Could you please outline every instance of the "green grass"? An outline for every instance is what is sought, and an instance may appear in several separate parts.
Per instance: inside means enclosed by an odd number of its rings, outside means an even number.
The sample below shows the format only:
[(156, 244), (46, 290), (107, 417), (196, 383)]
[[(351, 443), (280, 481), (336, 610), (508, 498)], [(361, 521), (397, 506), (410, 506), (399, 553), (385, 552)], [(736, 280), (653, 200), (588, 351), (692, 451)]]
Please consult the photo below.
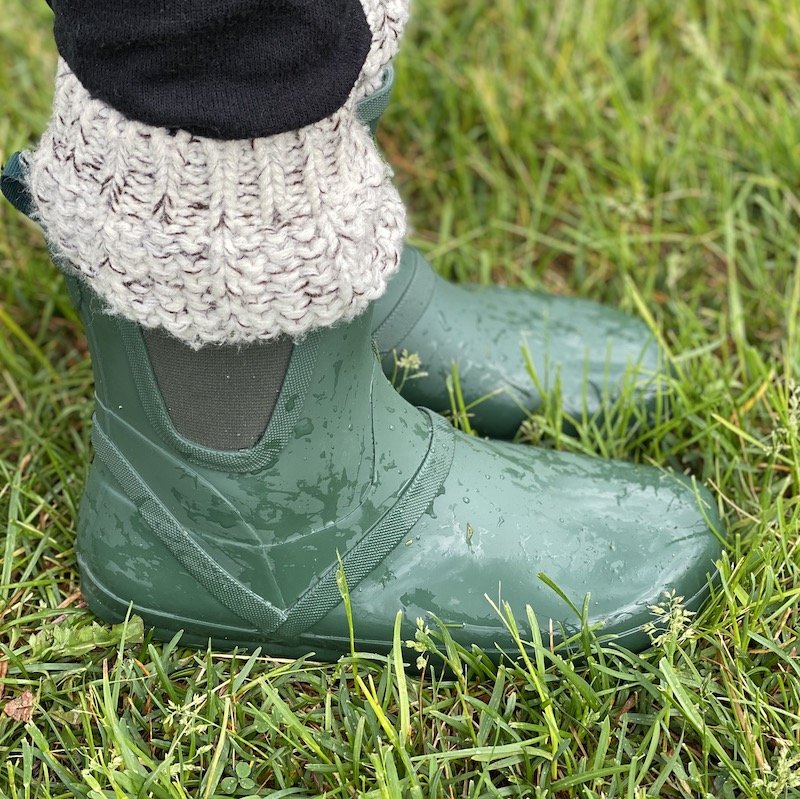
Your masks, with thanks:
[[(539, 444), (649, 462), (692, 473), (715, 490), (730, 530), (720, 589), (707, 609), (688, 624), (679, 617), (653, 649), (637, 657), (585, 638), (584, 650), (570, 658), (533, 645), (530, 658), (497, 670), (478, 652), (452, 651), (450, 676), (440, 677), (435, 656), (422, 676), (412, 667), (418, 652), (399, 646), (389, 659), (359, 654), (332, 666), (189, 651), (152, 642), (137, 629), (97, 626), (80, 599), (73, 546), (76, 511), (90, 455), (91, 373), (79, 326), (37, 230), (0, 205), (0, 374), (0, 504), (8, 525), (0, 538), (1, 705), (33, 693), (33, 718), (27, 724), (0, 713), (0, 795), (12, 797), (416, 796), (471, 797), (800, 797), (799, 523), (800, 519), (800, 271), (797, 266), (800, 195), (800, 4), (797, 0), (687, 0), (675, 4), (652, 0), (420, 0), (398, 68), (398, 87), (381, 138), (413, 214), (414, 236), (444, 274), (458, 280), (501, 281), (591, 297), (645, 316), (662, 336), (675, 366), (672, 413), (645, 432), (582, 425), (577, 440), (560, 437), (555, 402), (526, 424), (522, 438)], [(0, 17), (0, 158), (31, 143), (46, 124), (55, 59), (45, 3), (4, 0)], [(516, 620), (529, 638), (529, 619)]]

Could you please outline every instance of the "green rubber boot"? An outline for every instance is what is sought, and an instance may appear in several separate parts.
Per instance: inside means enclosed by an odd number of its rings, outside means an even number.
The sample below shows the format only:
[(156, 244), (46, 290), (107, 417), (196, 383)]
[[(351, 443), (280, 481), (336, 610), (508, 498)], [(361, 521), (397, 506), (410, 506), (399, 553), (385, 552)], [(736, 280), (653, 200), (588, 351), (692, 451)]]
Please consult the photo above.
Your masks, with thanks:
[[(95, 453), (80, 510), (77, 549), (83, 594), (94, 613), (109, 621), (122, 620), (130, 607), (164, 639), (184, 630), (183, 643), (221, 648), (261, 646), (268, 655), (295, 657), (312, 653), (328, 661), (350, 651), (347, 617), (337, 581), (339, 562), (348, 585), (357, 649), (384, 652), (390, 649), (396, 613), (402, 613), (402, 636), (412, 636), (417, 620), (435, 614), (462, 645), (478, 645), (496, 658), (516, 651), (512, 637), (485, 597), (507, 602), (525, 630), (527, 605), (532, 608), (545, 635), (568, 636), (580, 625), (576, 610), (588, 595), (589, 622), (627, 647), (639, 649), (649, 642), (641, 627), (654, 619), (648, 608), (674, 589), (692, 610), (704, 599), (720, 546), (714, 532), (723, 530), (711, 496), (685, 479), (652, 468), (476, 439), (457, 432), (437, 414), (410, 406), (387, 381), (372, 348), (370, 313), (351, 323), (313, 332), (297, 343), (265, 344), (263, 352), (286, 360), (281, 382), (263, 394), (270, 411), (265, 428), (242, 447), (223, 449), (198, 443), (185, 432), (216, 435), (215, 418), (198, 395), (181, 396), (180, 359), (191, 352), (180, 342), (105, 313), (97, 296), (82, 281), (68, 276), (69, 290), (85, 324), (95, 372), (96, 406), (93, 434)], [(15, 158), (3, 174), (3, 191), (19, 208), (30, 211)], [(538, 577), (543, 573), (560, 588), (568, 602)]]
[[(596, 418), (627, 388), (639, 404), (650, 410), (655, 403), (664, 364), (659, 346), (643, 321), (618, 311), (586, 300), (507, 288), (454, 285), (440, 278), (417, 248), (407, 244), (399, 272), (394, 276), (385, 295), (375, 304), (373, 332), (381, 352), (385, 372), (390, 375), (396, 370), (396, 358), (403, 350), (420, 355), (422, 376), (403, 382), (400, 391), (410, 402), (442, 412), (451, 408), (447, 382), (455, 362), (465, 403), (472, 406), (470, 423), (480, 433), (497, 438), (512, 438), (528, 414), (542, 406), (542, 394), (558, 386), (565, 415), (573, 419)], [(360, 118), (374, 129), (389, 100), (394, 75), (388, 70), (381, 90), (360, 105)], [(539, 387), (531, 376), (526, 360), (529, 354)]]

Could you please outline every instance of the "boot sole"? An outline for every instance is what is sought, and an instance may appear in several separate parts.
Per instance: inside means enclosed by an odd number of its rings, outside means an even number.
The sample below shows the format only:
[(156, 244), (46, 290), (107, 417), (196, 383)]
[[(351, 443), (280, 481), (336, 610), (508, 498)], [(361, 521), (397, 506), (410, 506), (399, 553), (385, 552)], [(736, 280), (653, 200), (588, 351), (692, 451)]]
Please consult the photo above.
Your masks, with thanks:
[[(94, 576), (80, 556), (78, 562), (81, 578), (81, 591), (90, 610), (98, 617), (110, 623), (120, 623), (130, 614), (140, 616), (148, 629), (152, 629), (156, 640), (169, 641), (181, 632), (180, 644), (191, 649), (224, 651), (239, 649), (250, 652), (261, 648), (265, 656), (279, 658), (308, 660), (313, 662), (336, 663), (351, 649), (350, 639), (327, 636), (323, 639), (309, 634), (300, 635), (292, 644), (250, 638), (250, 631), (204, 622), (200, 631), (197, 621), (125, 601), (103, 586)], [(649, 647), (650, 641), (640, 625), (612, 637), (615, 645), (631, 651), (641, 651)], [(392, 642), (356, 638), (354, 642), (355, 651), (387, 655), (391, 650)], [(683, 603), (688, 611), (697, 611), (709, 597), (710, 589), (708, 585)], [(495, 661), (504, 655), (498, 650), (486, 652)]]

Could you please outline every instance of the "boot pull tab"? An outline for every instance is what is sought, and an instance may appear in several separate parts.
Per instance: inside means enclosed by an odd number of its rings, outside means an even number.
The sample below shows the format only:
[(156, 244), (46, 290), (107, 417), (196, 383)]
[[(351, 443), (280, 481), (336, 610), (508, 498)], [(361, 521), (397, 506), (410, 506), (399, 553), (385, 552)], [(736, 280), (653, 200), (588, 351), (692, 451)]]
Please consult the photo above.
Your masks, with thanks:
[(382, 86), (372, 94), (359, 101), (356, 108), (358, 120), (362, 123), (368, 125), (374, 135), (377, 130), (378, 123), (389, 104), (394, 84), (394, 68), (390, 65), (384, 73)]
[(24, 158), (24, 152), (14, 152), (3, 168), (0, 177), (0, 189), (5, 197), (16, 209), (29, 218), (33, 218), (34, 204), (27, 182)]

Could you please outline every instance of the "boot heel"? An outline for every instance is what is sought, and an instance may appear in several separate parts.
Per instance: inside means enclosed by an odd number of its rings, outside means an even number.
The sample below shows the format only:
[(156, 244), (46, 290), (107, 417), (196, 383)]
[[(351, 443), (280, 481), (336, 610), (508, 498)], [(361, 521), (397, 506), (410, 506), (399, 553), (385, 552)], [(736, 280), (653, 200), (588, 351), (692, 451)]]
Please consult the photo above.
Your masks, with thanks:
[(251, 640), (253, 631), (242, 626), (241, 621), (212, 597), (177, 562), (142, 518), (136, 506), (127, 496), (99, 458), (93, 462), (80, 508), (76, 549), (84, 596), (91, 610), (106, 621), (118, 623), (130, 612), (143, 618), (146, 625), (154, 627), (158, 638), (169, 638), (182, 629), (203, 646), (211, 633), (215, 639), (242, 641)]
[[(84, 559), (79, 555), (77, 559), (81, 580), (81, 592), (88, 607), (94, 614), (104, 621), (114, 624), (124, 621), (129, 608), (115, 596), (103, 588)], [(131, 615), (142, 615), (136, 607), (132, 607)]]

